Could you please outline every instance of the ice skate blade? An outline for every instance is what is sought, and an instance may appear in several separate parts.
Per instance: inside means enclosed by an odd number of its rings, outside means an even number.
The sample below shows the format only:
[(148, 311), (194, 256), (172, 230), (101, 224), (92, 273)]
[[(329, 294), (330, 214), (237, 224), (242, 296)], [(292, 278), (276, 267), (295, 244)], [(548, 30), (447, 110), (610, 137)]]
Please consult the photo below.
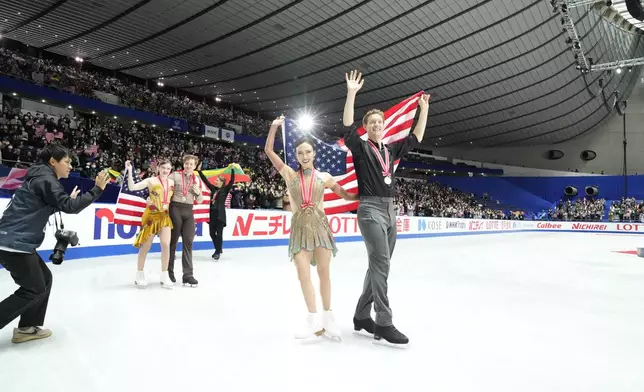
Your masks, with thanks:
[(370, 333), (364, 330), (356, 331), (354, 329), (353, 334), (353, 335), (357, 337), (364, 338), (372, 339), (374, 338), (373, 334)]
[(147, 287), (147, 285), (139, 285), (139, 284), (135, 282), (135, 287), (139, 289), (146, 289)]
[(374, 345), (386, 347), (400, 349), (406, 349), (409, 347), (409, 343), (405, 344), (401, 344), (391, 343), (387, 341), (384, 339), (374, 339), (373, 343)]
[(198, 284), (183, 283), (184, 288), (185, 287), (196, 288), (198, 287)]
[(325, 338), (334, 342), (342, 342), (342, 337), (340, 336), (336, 336), (325, 333), (323, 336)]
[(174, 286), (172, 285), (166, 285), (162, 283), (161, 282), (161, 287), (165, 289), (172, 290), (174, 289)]
[(295, 336), (295, 339), (298, 343), (307, 345), (308, 344), (316, 344), (322, 341), (322, 336), (320, 335), (312, 335), (314, 336), (302, 337)]

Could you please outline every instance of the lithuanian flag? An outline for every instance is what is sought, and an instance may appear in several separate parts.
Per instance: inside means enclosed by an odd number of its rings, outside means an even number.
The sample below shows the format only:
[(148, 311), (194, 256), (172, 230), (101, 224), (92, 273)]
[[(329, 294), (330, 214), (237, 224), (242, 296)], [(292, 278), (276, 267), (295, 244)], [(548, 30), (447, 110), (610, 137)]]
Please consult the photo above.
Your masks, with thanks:
[(217, 176), (223, 176), (226, 180), (227, 184), (230, 180), (231, 173), (235, 172), (235, 183), (246, 182), (250, 182), (251, 180), (248, 174), (245, 173), (239, 164), (230, 164), (224, 168), (204, 170), (202, 172), (208, 179), (210, 183), (214, 185), (216, 180)]

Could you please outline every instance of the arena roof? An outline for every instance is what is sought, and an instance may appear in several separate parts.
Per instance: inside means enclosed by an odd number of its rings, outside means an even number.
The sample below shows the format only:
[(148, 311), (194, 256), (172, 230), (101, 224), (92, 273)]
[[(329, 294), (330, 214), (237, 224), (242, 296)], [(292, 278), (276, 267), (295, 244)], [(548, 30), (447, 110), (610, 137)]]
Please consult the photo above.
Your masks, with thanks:
[[(427, 145), (493, 146), (558, 143), (589, 132), (614, 113), (599, 93), (598, 83), (601, 77), (606, 97), (619, 90), (620, 96), (629, 92), (641, 71), (580, 74), (562, 28), (561, 15), (554, 12), (549, 0), (396, 0), (265, 0), (259, 1), (225, 0), (34, 0), (5, 3), (0, 12), (0, 27), (6, 37), (72, 58), (77, 56), (99, 66), (155, 81), (162, 77), (164, 85), (208, 96), (219, 95), (226, 101), (271, 116), (310, 110), (329, 126), (340, 125), (346, 91), (344, 73), (355, 68), (364, 72), (366, 82), (357, 99), (356, 117), (373, 106), (384, 109), (422, 89), (432, 94)], [(639, 31), (622, 30), (605, 17), (608, 8), (599, 4), (577, 7), (571, 10), (584, 52), (597, 63), (642, 56)]]

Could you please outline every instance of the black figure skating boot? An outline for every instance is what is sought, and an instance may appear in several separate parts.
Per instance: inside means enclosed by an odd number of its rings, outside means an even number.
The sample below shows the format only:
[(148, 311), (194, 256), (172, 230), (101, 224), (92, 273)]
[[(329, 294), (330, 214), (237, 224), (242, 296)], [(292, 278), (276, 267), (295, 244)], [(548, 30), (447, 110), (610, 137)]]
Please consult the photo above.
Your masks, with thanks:
[(220, 253), (214, 253), (212, 256), (212, 257), (215, 261), (219, 260), (220, 256)]
[(185, 286), (194, 287), (198, 287), (198, 282), (195, 278), (191, 276), (192, 277), (184, 277), (183, 280), (183, 285)]
[(409, 341), (409, 339), (392, 325), (388, 326), (383, 326), (375, 325), (374, 339), (375, 339), (374, 343), (391, 347), (406, 347)]
[(357, 333), (361, 331), (362, 330), (366, 331), (367, 334), (373, 335), (375, 331), (375, 323), (371, 317), (366, 319), (361, 319), (359, 320), (354, 317), (353, 319), (354, 329)]

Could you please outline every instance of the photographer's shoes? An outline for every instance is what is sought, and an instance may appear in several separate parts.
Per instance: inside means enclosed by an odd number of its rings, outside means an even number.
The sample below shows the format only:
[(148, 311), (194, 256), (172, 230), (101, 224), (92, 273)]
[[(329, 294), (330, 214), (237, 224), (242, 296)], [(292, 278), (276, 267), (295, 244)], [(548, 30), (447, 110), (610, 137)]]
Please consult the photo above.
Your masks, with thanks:
[(52, 334), (51, 330), (38, 327), (29, 327), (27, 328), (14, 328), (13, 333), (12, 343), (23, 343), (32, 340), (47, 338), (51, 336)]

